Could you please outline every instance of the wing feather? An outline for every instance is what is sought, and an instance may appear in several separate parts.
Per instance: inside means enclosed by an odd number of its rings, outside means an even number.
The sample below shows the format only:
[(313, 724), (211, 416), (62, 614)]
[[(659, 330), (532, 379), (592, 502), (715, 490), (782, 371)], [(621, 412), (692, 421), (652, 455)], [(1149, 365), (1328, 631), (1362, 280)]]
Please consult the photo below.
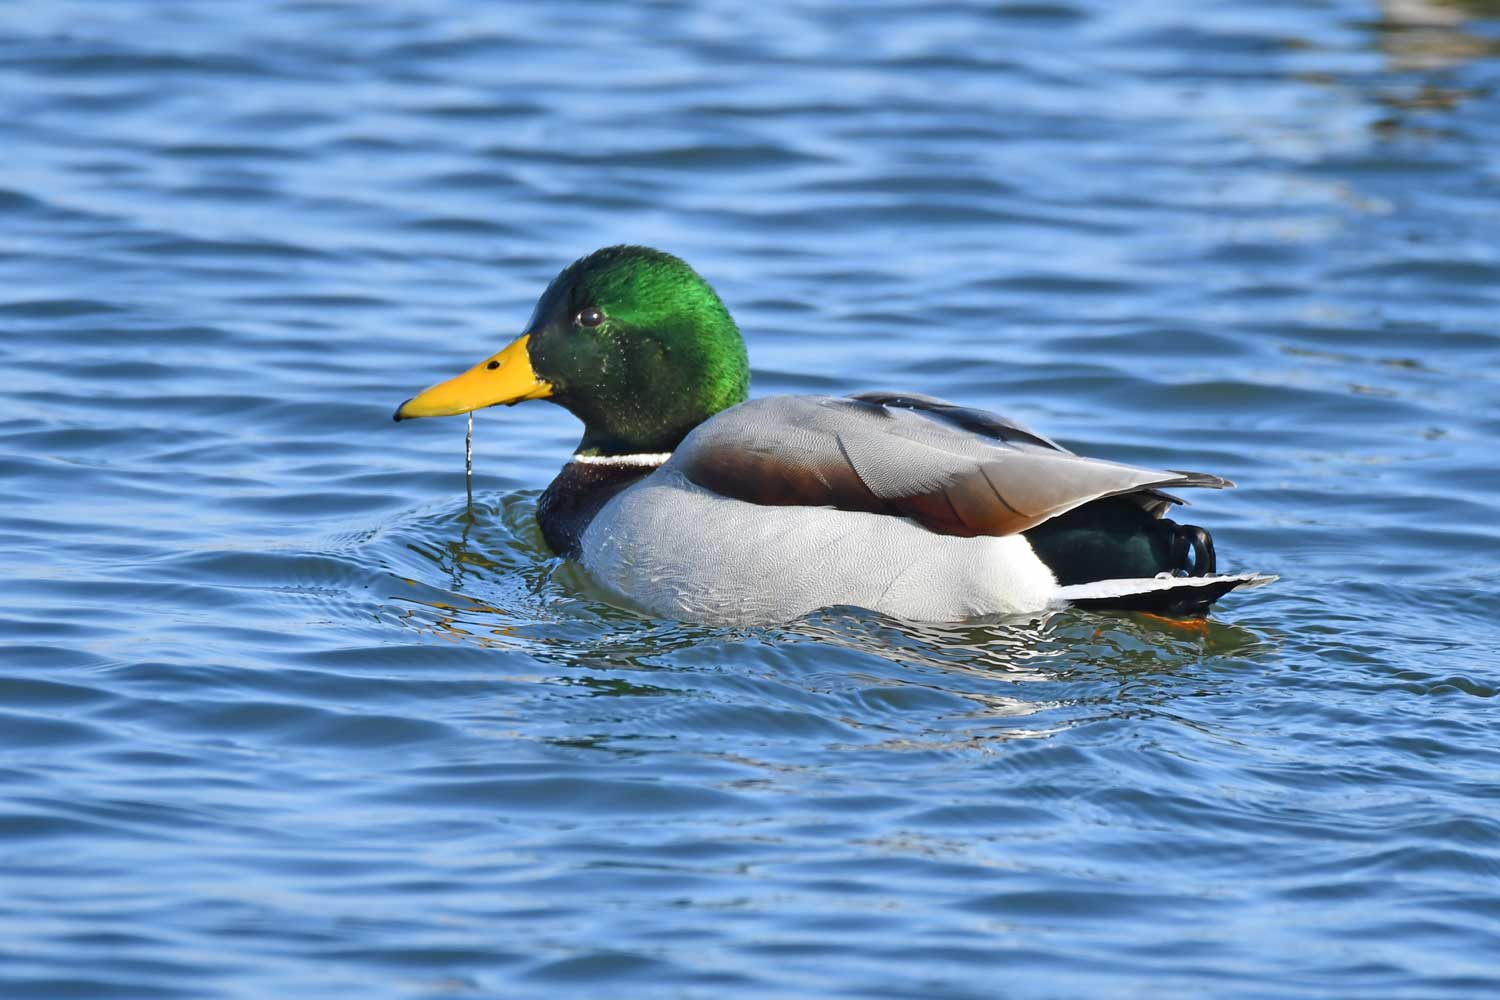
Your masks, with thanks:
[(907, 517), (935, 532), (962, 537), (1018, 533), (1092, 500), (1128, 495), (1159, 516), (1175, 498), (1158, 491), (1164, 488), (1224, 488), (1233, 484), (1210, 474), (1148, 469), (1079, 456), (1015, 422), (993, 414), (923, 396), (868, 393), (855, 397), (782, 396), (757, 399), (723, 412), (694, 430), (671, 460), (691, 481), (721, 494), (761, 505), (822, 506)]

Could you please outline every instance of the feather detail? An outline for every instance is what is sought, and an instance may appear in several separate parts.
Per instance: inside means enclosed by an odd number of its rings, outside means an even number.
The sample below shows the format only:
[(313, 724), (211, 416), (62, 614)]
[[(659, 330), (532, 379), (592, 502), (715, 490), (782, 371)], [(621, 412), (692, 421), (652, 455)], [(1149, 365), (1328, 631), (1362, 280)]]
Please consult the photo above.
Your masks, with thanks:
[(1008, 535), (1021, 532), (1087, 502), (1125, 494), (1156, 515), (1175, 499), (1158, 491), (1165, 488), (1224, 488), (1233, 484), (1211, 474), (1147, 469), (1079, 456), (1007, 418), (923, 396), (872, 393), (854, 397), (781, 396), (756, 399), (714, 416), (686, 438), (671, 461), (690, 481), (724, 496), (766, 506), (820, 506), (905, 517), (938, 534), (966, 537)]

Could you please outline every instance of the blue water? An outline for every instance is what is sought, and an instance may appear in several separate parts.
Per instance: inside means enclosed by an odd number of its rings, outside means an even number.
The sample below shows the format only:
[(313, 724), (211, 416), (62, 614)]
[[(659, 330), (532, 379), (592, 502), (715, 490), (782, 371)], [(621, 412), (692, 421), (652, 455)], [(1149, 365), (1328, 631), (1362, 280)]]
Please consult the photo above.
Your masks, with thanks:
[[(0, 7), (0, 870), (0, 996), (28, 997), (495, 997), (1487, 996), (1500, 989), (1500, 595), (1500, 146), (1500, 15), (1482, 2), (837, 3), (48, 2)], [(579, 432), (565, 411), (540, 403), (478, 415), (474, 505), (464, 500), (462, 420), (391, 424), (395, 403), (508, 343), (556, 269), (595, 247), (628, 240), (678, 252), (715, 283), (747, 334), (758, 393), (910, 388), (1009, 413), (1091, 455), (1228, 475), (1240, 489), (1193, 498), (1226, 566), (1281, 574), (1277, 586), (1225, 599), (1204, 632), (1128, 615), (1064, 612), (1033, 620), (922, 627), (839, 608), (778, 628), (719, 630), (645, 619), (608, 607), (543, 548), (532, 509)]]

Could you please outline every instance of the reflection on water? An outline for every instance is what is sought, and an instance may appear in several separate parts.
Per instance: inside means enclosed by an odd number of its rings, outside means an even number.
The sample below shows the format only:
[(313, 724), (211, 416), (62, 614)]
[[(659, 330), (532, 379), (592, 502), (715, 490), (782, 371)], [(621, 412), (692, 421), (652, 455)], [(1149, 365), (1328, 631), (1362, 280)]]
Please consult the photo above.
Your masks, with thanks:
[[(615, 697), (713, 697), (693, 680), (709, 662), (724, 662), (741, 676), (758, 655), (778, 664), (761, 695), (765, 711), (799, 711), (820, 703), (819, 715), (841, 719), (862, 737), (852, 742), (847, 731), (831, 733), (829, 747), (895, 752), (979, 750), (1008, 740), (1046, 738), (1079, 724), (1166, 706), (1181, 691), (1161, 683), (1156, 694), (1143, 696), (1141, 686), (1179, 671), (1194, 671), (1206, 658), (1254, 669), (1274, 655), (1277, 645), (1256, 630), (1218, 621), (1183, 623), (1134, 614), (1095, 614), (1068, 609), (1038, 616), (949, 624), (903, 622), (858, 609), (826, 609), (783, 627), (717, 628), (648, 619), (578, 597), (583, 574), (546, 556), (528, 520), (535, 498), (523, 495), (420, 520), (388, 540), (425, 559), (452, 583), (451, 593), (405, 579), (409, 592), (389, 602), (381, 614), (388, 621), (444, 641), (523, 653), (547, 669), (532, 680)], [(879, 718), (888, 709), (918, 706), (931, 697), (947, 704), (917, 728), (888, 734)], [(588, 737), (587, 745), (598, 750), (630, 735), (630, 727)], [(509, 586), (509, 601), (491, 604), (475, 594)], [(1228, 673), (1198, 689), (1231, 682)], [(851, 714), (844, 699), (855, 699), (861, 711)]]
[[(1381, 51), (1388, 58), (1393, 69), (1402, 72), (1442, 70), (1464, 62), (1500, 54), (1500, 39), (1467, 30), (1475, 18), (1500, 18), (1500, 6), (1489, 0), (1381, 0), (1381, 18), (1375, 25)], [(1413, 106), (1449, 110), (1462, 97), (1478, 95), (1424, 86), (1424, 96)]]

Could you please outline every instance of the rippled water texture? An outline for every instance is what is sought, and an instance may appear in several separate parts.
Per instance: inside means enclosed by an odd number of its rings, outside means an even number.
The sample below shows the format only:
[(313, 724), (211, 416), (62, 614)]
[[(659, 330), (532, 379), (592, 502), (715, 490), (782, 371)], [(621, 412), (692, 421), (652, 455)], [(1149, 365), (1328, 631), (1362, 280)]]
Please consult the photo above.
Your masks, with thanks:
[[(1496, 749), (1500, 411), (1500, 19), (1486, 2), (834, 3), (49, 2), (0, 7), (0, 566), (0, 996), (27, 997), (505, 997), (1484, 996), (1500, 989), (1500, 756)], [(748, 334), (757, 393), (906, 387), (1009, 413), (1089, 454), (1231, 476), (1242, 488), (1194, 498), (1228, 566), (1282, 574), (1278, 586), (1228, 598), (1202, 632), (1111, 613), (924, 628), (837, 608), (781, 628), (713, 631), (612, 610), (542, 548), (532, 508), (579, 431), (566, 412), (541, 403), (479, 415), (474, 506), (464, 502), (462, 420), (391, 424), (397, 401), (503, 346), (557, 268), (594, 247), (625, 240), (679, 252), (718, 287)]]

